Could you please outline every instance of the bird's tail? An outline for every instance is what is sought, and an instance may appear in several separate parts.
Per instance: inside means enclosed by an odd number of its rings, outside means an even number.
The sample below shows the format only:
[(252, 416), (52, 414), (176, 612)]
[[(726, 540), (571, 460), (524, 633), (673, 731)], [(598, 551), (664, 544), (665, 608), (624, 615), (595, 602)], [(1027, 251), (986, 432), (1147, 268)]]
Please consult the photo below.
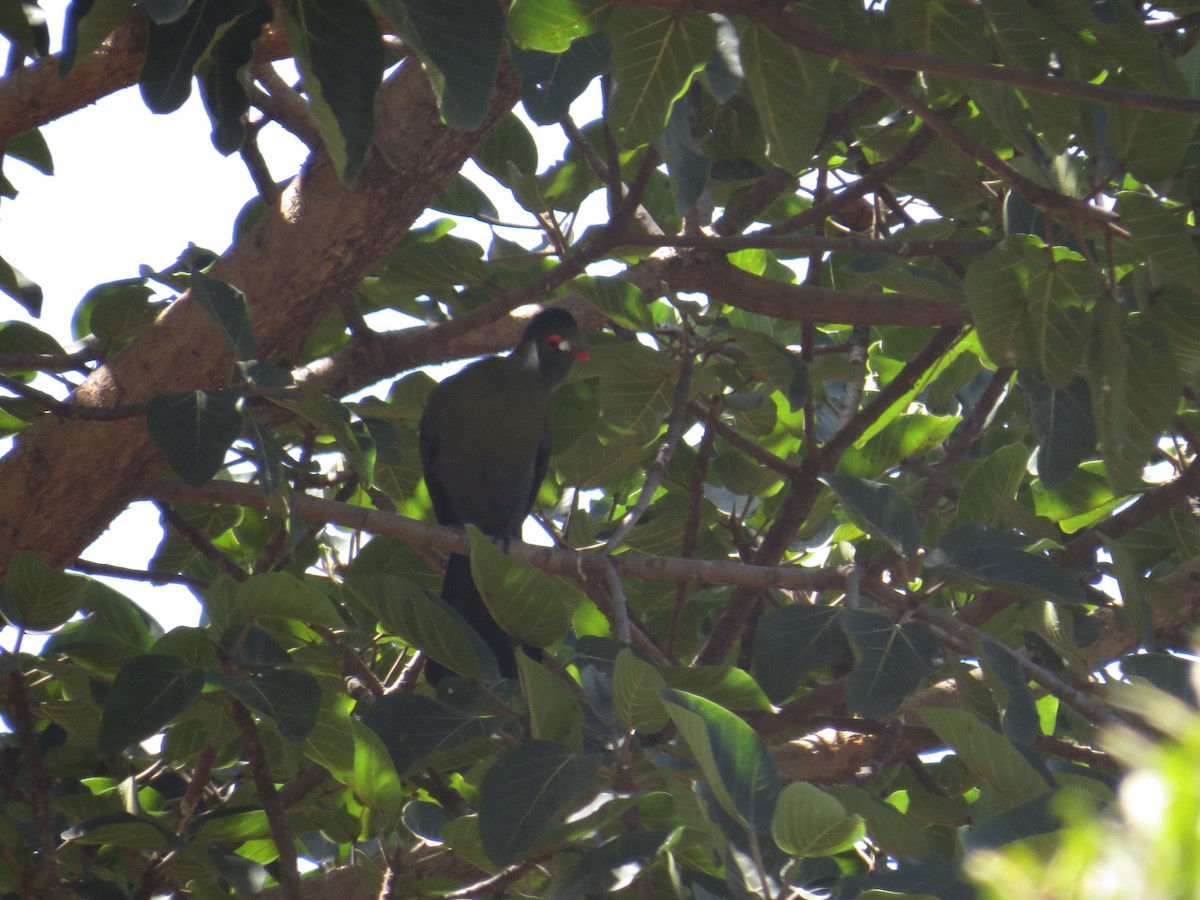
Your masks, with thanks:
[[(495, 655), (500, 675), (507, 678), (516, 678), (518, 674), (512, 638), (495, 620), (487, 609), (472, 576), (469, 557), (453, 553), (449, 556), (442, 587), (442, 598), (455, 609), (480, 636)], [(453, 672), (431, 659), (426, 662), (425, 674), (432, 685), (445, 676)]]

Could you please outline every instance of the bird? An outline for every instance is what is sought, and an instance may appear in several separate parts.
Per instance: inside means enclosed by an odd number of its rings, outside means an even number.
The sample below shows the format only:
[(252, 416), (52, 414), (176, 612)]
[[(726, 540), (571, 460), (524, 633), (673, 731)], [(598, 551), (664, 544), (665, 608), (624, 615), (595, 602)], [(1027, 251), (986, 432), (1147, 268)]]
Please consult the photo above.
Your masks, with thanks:
[[(505, 543), (518, 538), (547, 471), (551, 440), (551, 394), (565, 379), (575, 360), (588, 360), (586, 344), (575, 318), (566, 310), (548, 307), (531, 318), (517, 346), (507, 355), (482, 358), (438, 383), (429, 394), (418, 428), (420, 453), (425, 481), (437, 521), (444, 526), (474, 525), (493, 539)], [(449, 555), (442, 586), (442, 599), (464, 618), (495, 654), (502, 678), (518, 677), (513, 640), (490, 615), (472, 578), (469, 558), (460, 554)], [(430, 659), (425, 668), (427, 680), (434, 685), (451, 670)]]

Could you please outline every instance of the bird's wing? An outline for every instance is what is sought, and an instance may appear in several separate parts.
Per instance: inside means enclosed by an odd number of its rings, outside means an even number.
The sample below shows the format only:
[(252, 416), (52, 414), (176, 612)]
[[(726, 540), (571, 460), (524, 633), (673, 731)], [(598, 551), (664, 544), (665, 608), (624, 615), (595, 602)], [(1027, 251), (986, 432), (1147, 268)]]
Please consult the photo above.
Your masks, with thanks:
[(526, 509), (526, 517), (531, 512), (536, 500), (538, 492), (548, 470), (548, 464), (551, 448), (551, 429), (548, 422), (540, 437), (534, 459), (533, 479)]
[[(426, 483), (437, 522), (443, 525), (462, 525), (451, 501), (448, 491), (436, 474), (436, 461), (439, 449), (438, 433), (439, 429), (435, 420), (435, 403), (428, 403), (418, 426), (419, 451)], [(439, 390), (436, 385), (433, 392)]]

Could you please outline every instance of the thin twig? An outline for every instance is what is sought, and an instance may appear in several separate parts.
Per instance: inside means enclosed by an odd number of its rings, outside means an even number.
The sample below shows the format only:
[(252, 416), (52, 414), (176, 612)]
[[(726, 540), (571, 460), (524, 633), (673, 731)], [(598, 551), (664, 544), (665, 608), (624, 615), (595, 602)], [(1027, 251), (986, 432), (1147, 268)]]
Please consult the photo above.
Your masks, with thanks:
[[(806, 22), (777, 5), (751, 2), (744, 11), (763, 22), (785, 40), (810, 53), (843, 61), (856, 67), (862, 65), (884, 69), (945, 75), (992, 84), (1002, 84), (1026, 90), (1089, 101), (1122, 108), (1165, 111), (1200, 118), (1200, 101), (1190, 96), (1121, 88), (994, 64), (891, 50), (882, 47), (852, 46), (836, 39), (833, 35)], [(715, 3), (702, 5), (726, 10), (728, 5)], [(688, 0), (690, 7), (697, 5), (695, 0)]]
[(135, 569), (78, 558), (66, 567), (90, 575), (100, 575), (137, 581), (141, 581), (158, 586), (177, 584), (183, 585), (198, 591), (205, 591), (211, 585), (207, 580), (170, 572), (159, 572)]
[[(660, 581), (679, 581), (804, 591), (844, 589), (848, 571), (840, 568), (805, 568), (797, 566), (751, 565), (724, 560), (688, 559), (620, 554), (611, 559), (621, 577)], [(470, 554), (470, 542), (463, 531), (414, 520), (394, 514), (295, 493), (291, 498), (291, 512), (301, 519), (335, 524), (348, 529), (392, 537), (417, 547), (433, 548), (449, 553)], [(152, 483), (142, 496), (155, 502), (182, 501), (236, 505), (265, 510), (268, 502), (261, 489), (251, 484), (216, 481), (197, 487), (166, 479)], [(509, 545), (509, 556), (543, 570), (570, 578), (603, 579), (605, 562), (595, 554), (514, 542)]]
[(156, 502), (156, 505), (167, 524), (176, 531), (203, 556), (212, 563), (223, 573), (237, 581), (246, 581), (250, 575), (239, 567), (220, 551), (212, 542), (166, 502)]
[(21, 764), (27, 774), (28, 793), (26, 798), (31, 807), (37, 841), (36, 865), (41, 881), (37, 895), (51, 900), (60, 900), (67, 895), (62, 888), (57, 862), (58, 837), (53, 824), (53, 812), (49, 794), (49, 777), (43, 767), (25, 677), (19, 666), (14, 666), (9, 675), (8, 707), (21, 756)]
[(681, 370), (677, 376), (673, 407), (669, 419), (665, 435), (647, 472), (637, 501), (627, 512), (616, 529), (612, 532), (603, 549), (604, 554), (613, 553), (649, 508), (654, 496), (662, 482), (668, 465), (688, 424), (688, 399), (691, 389), (694, 358), (688, 354), (684, 357)]
[(863, 237), (797, 234), (778, 234), (765, 229), (734, 236), (710, 235), (668, 235), (630, 234), (621, 239), (621, 245), (655, 247), (667, 247), (705, 251), (733, 252), (749, 248), (769, 249), (776, 251), (795, 251), (799, 254), (818, 252), (882, 253), (902, 257), (923, 257), (959, 254), (976, 255), (986, 253), (998, 244), (993, 240), (928, 240), (878, 239)]
[(268, 766), (266, 754), (262, 746), (257, 728), (247, 707), (234, 697), (230, 696), (229, 701), (234, 721), (237, 726), (243, 742), (245, 753), (260, 802), (266, 815), (278, 856), (278, 877), (283, 897), (287, 900), (301, 900), (301, 890), (297, 855), (284, 809)]
[[(704, 498), (704, 488), (715, 445), (716, 432), (713, 426), (720, 413), (720, 404), (714, 401), (709, 408), (702, 437), (696, 449), (696, 457), (689, 477), (689, 504), (685, 520), (681, 548), (681, 558), (692, 559), (697, 545), (701, 508)], [(676, 583), (676, 593), (663, 653), (673, 661), (676, 642), (689, 589), (688, 582), (681, 581)]]

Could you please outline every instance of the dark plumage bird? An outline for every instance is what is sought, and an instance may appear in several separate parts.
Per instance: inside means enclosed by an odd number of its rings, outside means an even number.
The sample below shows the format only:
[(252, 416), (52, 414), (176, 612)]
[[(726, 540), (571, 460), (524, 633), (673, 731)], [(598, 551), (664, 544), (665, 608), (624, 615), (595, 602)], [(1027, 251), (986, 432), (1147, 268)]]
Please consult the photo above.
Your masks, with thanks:
[[(588, 358), (582, 336), (574, 317), (563, 309), (547, 309), (537, 314), (527, 326), (520, 342), (508, 356), (481, 359), (439, 383), (430, 394), (418, 429), (424, 475), (438, 523), (448, 526), (474, 525), (491, 537), (506, 542), (520, 538), (522, 525), (529, 514), (546, 471), (550, 450), (550, 393), (565, 379), (574, 360)], [(513, 641), (488, 612), (473, 580), (468, 556), (450, 555), (442, 586), (442, 598), (464, 617), (494, 652), (503, 677), (517, 677)], [(434, 683), (450, 671), (432, 660), (426, 663), (426, 677)]]

